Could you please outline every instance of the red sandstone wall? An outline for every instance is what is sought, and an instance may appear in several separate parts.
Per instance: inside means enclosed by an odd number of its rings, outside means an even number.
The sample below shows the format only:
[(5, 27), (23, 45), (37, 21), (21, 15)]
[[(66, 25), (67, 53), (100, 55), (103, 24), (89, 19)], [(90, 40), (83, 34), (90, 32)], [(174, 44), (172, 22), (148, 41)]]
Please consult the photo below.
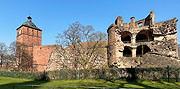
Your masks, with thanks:
[(43, 46), (34, 46), (33, 49), (33, 70), (36, 71), (42, 71), (46, 70), (47, 65), (50, 58), (51, 54), (55, 49), (55, 45), (47, 45)]

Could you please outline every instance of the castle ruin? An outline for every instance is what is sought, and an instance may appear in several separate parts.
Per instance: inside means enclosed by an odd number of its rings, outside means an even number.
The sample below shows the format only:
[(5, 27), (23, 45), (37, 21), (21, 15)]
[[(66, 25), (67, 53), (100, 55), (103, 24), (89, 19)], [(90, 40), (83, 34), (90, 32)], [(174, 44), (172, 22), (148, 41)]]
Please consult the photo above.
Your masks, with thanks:
[[(103, 53), (107, 53), (107, 58), (105, 57), (106, 58), (101, 61), (106, 63), (101, 63), (101, 65), (106, 64), (108, 63), (109, 67), (125, 68), (136, 67), (166, 67), (167, 65), (174, 66), (180, 66), (180, 61), (178, 60), (178, 56), (177, 33), (177, 21), (179, 21), (175, 18), (166, 21), (155, 23), (155, 16), (154, 11), (151, 11), (149, 15), (145, 18), (137, 21), (135, 21), (135, 17), (131, 17), (131, 19), (130, 23), (123, 23), (123, 19), (122, 16), (118, 16), (115, 22), (115, 24), (111, 24), (108, 29), (107, 31), (108, 35), (108, 42), (106, 41), (103, 42), (108, 46), (104, 46), (104, 49), (108, 49)], [(47, 70), (49, 71), (62, 69), (61, 68), (61, 63), (59, 63), (55, 49), (56, 49), (56, 45), (44, 45), (46, 46), (41, 45), (41, 34), (42, 30), (37, 27), (36, 26), (32, 21), (30, 16), (29, 16), (27, 21), (23, 23), (20, 27), (17, 28), (17, 38), (16, 42), (18, 42), (26, 45), (25, 47), (28, 51), (29, 55), (33, 56), (32, 57), (32, 68), (28, 70), (38, 71), (42, 71)], [(81, 43), (84, 44), (86, 43)]]
[[(137, 66), (142, 63), (138, 63), (137, 59), (143, 59), (144, 61), (143, 57), (146, 58), (150, 55), (149, 59), (154, 59), (158, 60), (156, 61), (157, 63), (159, 59), (156, 58), (160, 58), (165, 60), (164, 57), (168, 60), (172, 59), (176, 60), (178, 58), (178, 54), (177, 35), (177, 21), (179, 21), (175, 18), (166, 21), (155, 23), (155, 16), (154, 11), (151, 11), (149, 15), (145, 18), (137, 21), (135, 21), (135, 17), (131, 17), (131, 19), (130, 23), (123, 23), (123, 19), (122, 16), (118, 16), (115, 22), (115, 24), (111, 24), (108, 29), (107, 31), (108, 35), (108, 46), (109, 44), (108, 55), (109, 65), (111, 66), (115, 66), (121, 68), (133, 67), (137, 67)], [(136, 60), (133, 62), (131, 61)]]

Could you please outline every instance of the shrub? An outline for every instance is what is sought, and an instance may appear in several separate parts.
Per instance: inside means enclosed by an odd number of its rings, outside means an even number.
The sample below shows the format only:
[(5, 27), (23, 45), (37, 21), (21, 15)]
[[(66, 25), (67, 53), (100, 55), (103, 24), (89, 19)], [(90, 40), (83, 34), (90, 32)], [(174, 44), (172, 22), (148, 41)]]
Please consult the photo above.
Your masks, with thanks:
[(49, 81), (50, 79), (45, 71), (41, 73), (36, 75), (34, 78), (35, 80), (40, 81)]

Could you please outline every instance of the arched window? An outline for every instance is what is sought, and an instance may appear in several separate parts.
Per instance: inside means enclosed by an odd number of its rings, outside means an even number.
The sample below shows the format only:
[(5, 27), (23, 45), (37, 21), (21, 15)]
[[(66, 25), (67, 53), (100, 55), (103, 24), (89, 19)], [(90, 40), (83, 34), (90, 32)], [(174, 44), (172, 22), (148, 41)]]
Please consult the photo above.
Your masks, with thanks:
[(20, 28), (18, 35), (21, 35), (22, 34), (22, 30)]
[(131, 43), (131, 38), (132, 36), (130, 32), (126, 31), (125, 31), (121, 33), (121, 40), (125, 43)]
[(132, 57), (132, 54), (131, 47), (125, 46), (123, 52), (123, 56), (126, 57)]
[(141, 58), (142, 56), (143, 55), (148, 52), (150, 52), (150, 48), (146, 45), (141, 45), (137, 47), (136, 53), (136, 57), (140, 56)]
[(136, 37), (136, 42), (143, 42), (152, 41), (153, 40), (152, 31), (150, 30), (143, 30), (139, 32)]

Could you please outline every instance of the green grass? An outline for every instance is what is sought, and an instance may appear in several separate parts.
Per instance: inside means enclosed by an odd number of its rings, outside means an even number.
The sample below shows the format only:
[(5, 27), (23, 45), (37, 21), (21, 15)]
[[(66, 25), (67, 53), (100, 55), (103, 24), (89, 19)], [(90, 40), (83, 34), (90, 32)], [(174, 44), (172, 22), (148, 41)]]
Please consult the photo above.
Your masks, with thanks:
[[(95, 87), (100, 87), (117, 88), (138, 88), (155, 89), (160, 89), (158, 88), (167, 89), (175, 89), (180, 88), (180, 82), (172, 82), (170, 83), (162, 81), (133, 81), (129, 82), (121, 80), (110, 81), (102, 80), (58, 80), (42, 81), (37, 81), (26, 79), (12, 78), (4, 77), (0, 77), (0, 89), (13, 89), (12, 86), (15, 85), (41, 85), (58, 86), (78, 86)], [(15, 89), (33, 89), (30, 87), (15, 87)], [(54, 89), (52, 88), (38, 87), (34, 87), (34, 89)], [(56, 89), (63, 89), (61, 88), (53, 88)], [(71, 89), (73, 89), (72, 87)]]

